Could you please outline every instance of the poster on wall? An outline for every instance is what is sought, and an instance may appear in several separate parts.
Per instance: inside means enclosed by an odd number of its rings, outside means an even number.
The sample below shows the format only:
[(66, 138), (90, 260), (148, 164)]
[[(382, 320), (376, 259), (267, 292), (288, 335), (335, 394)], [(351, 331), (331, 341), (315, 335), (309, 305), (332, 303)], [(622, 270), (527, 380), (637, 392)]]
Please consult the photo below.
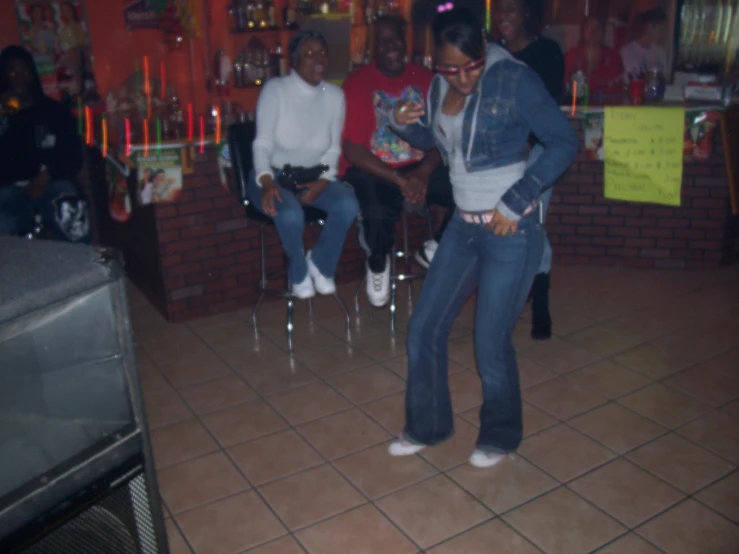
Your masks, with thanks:
[(33, 55), (46, 95), (56, 98), (81, 94), (85, 96), (96, 95), (89, 36), (89, 30), (83, 0), (16, 0), (16, 15), (20, 30), (21, 42)]
[(183, 173), (180, 149), (164, 149), (158, 152), (154, 151), (147, 154), (140, 152), (135, 155), (135, 160), (138, 175), (137, 200), (142, 205), (177, 202), (181, 195), (183, 180)]

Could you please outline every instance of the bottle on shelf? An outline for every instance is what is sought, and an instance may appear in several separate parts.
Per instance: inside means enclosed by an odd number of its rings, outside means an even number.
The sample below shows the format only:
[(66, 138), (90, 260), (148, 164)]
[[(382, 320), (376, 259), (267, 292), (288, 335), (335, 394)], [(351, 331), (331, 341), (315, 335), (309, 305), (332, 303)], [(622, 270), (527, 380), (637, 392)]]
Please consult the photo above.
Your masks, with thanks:
[(277, 12), (274, 0), (265, 0), (266, 9), (266, 13), (267, 27), (270, 29), (278, 29)]
[(295, 0), (287, 0), (283, 13), (283, 26), (287, 29), (294, 29), (298, 27), (297, 20), (297, 15), (296, 11)]
[(247, 29), (252, 29), (256, 26), (255, 10), (256, 6), (252, 1), (246, 0), (246, 13)]
[(284, 76), (288, 74), (290, 70), (289, 61), (286, 56), (285, 56), (281, 45), (278, 44), (277, 49), (276, 47), (276, 52), (279, 58), (279, 66), (278, 68), (279, 72), (279, 76)]
[(267, 26), (266, 13), (265, 6), (262, 0), (256, 0), (254, 7), (254, 27), (258, 29), (265, 29)]

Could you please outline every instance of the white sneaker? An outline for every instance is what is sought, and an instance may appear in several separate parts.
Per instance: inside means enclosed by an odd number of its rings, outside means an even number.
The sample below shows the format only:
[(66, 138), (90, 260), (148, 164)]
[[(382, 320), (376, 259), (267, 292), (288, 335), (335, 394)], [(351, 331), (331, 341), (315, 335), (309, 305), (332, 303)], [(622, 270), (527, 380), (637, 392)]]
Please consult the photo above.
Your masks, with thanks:
[(302, 282), (296, 284), (292, 284), (292, 294), (297, 298), (302, 300), (314, 297), (316, 292), (310, 274), (308, 274)]
[(479, 468), (489, 468), (496, 465), (506, 458), (506, 455), (486, 452), (476, 449), (471, 455), (468, 462), (473, 466)]
[(391, 443), (388, 448), (388, 451), (390, 455), (395, 457), (408, 456), (416, 454), (425, 448), (425, 445), (420, 445), (406, 441), (401, 435)]
[(368, 298), (371, 304), (376, 307), (382, 307), (387, 304), (390, 298), (390, 260), (388, 256), (385, 270), (380, 273), (374, 273), (367, 268), (366, 286)]
[(438, 247), (438, 242), (432, 239), (425, 242), (421, 248), (415, 253), (414, 258), (418, 264), (427, 269), (428, 269), (432, 261), (436, 251)]
[(336, 285), (334, 279), (324, 276), (312, 261), (312, 253), (310, 250), (306, 256), (306, 260), (308, 268), (308, 273), (313, 282), (315, 289), (319, 294), (326, 295), (333, 295), (336, 291)]

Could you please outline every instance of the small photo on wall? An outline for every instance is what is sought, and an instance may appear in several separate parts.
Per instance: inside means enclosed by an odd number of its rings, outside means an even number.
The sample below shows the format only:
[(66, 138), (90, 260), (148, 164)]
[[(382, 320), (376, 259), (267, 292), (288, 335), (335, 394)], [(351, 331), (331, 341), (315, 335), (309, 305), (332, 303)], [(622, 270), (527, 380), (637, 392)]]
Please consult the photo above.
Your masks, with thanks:
[(183, 174), (181, 160), (181, 149), (172, 149), (146, 155), (139, 153), (135, 156), (138, 177), (137, 200), (142, 205), (178, 202), (181, 195), (183, 180)]

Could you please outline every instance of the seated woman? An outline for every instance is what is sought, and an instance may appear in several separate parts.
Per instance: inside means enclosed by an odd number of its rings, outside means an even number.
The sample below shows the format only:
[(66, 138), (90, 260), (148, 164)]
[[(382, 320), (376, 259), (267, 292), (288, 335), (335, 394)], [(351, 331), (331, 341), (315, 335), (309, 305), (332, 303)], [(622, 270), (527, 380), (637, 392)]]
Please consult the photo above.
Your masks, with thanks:
[(600, 20), (595, 17), (587, 17), (583, 22), (581, 28), (581, 36), (579, 44), (568, 51), (565, 56), (565, 79), (571, 82), (573, 75), (580, 70), (587, 76), (590, 100), (595, 100), (598, 95), (620, 94), (623, 89), (624, 66), (620, 54), (614, 49), (606, 47), (603, 43), (604, 30)]
[[(289, 49), (293, 69), (288, 76), (268, 80), (258, 99), (256, 115), (257, 132), (253, 147), (254, 172), (248, 178), (248, 197), (261, 212), (272, 217), (289, 261), (288, 278), (295, 296), (302, 299), (313, 297), (316, 291), (322, 294), (334, 294), (336, 289), (333, 277), (347, 232), (357, 216), (359, 208), (352, 187), (335, 179), (341, 148), (341, 139), (345, 114), (345, 100), (341, 88), (323, 81), (328, 65), (325, 37), (318, 33), (306, 31), (297, 34), (290, 40)], [(327, 213), (327, 219), (317, 244), (305, 255), (303, 246), (304, 206), (313, 206)], [(315, 181), (297, 185), (295, 192), (284, 188), (277, 181), (277, 175), (287, 164), (293, 167), (314, 168), (322, 165), (328, 168)]]

